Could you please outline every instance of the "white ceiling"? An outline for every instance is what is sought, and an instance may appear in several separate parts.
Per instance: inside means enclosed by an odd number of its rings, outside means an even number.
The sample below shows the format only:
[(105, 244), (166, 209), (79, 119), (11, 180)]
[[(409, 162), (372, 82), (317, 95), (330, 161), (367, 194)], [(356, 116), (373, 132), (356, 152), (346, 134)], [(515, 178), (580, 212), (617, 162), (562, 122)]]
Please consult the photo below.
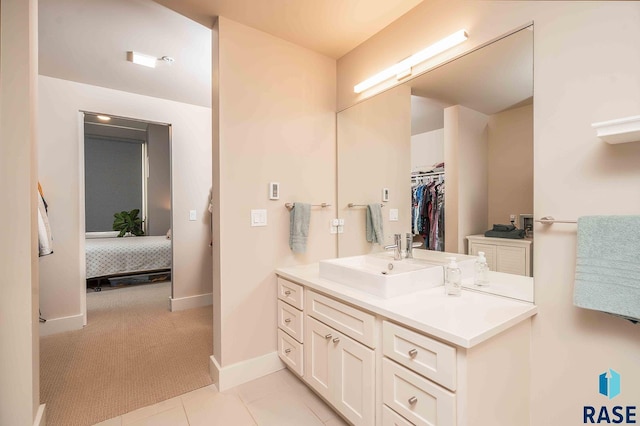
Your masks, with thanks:
[[(202, 106), (211, 106), (211, 30), (150, 0), (39, 0), (39, 73), (47, 76)], [(175, 58), (175, 63), (169, 64), (159, 61), (155, 70), (126, 61), (126, 51), (137, 51), (158, 57), (166, 55)]]
[(423, 0), (153, 0), (210, 27), (215, 16), (223, 16), (246, 25), (336, 59), (342, 56), (419, 4)]
[[(348, 52), (418, 4), (423, 0), (144, 0), (39, 0), (39, 73), (47, 76), (202, 106), (211, 106), (211, 24), (216, 16), (220, 15), (329, 56), (337, 58)], [(136, 51), (157, 57), (170, 56), (176, 60), (172, 65), (159, 61), (155, 70), (126, 62), (126, 51)]]
[[(533, 28), (529, 27), (426, 73), (407, 82), (411, 87), (413, 95), (429, 99), (413, 103), (422, 107), (411, 111), (420, 114), (442, 114), (442, 106), (461, 105), (489, 115), (531, 103), (533, 94)], [(420, 117), (411, 117), (415, 123), (420, 122)], [(436, 127), (423, 131), (434, 130)]]

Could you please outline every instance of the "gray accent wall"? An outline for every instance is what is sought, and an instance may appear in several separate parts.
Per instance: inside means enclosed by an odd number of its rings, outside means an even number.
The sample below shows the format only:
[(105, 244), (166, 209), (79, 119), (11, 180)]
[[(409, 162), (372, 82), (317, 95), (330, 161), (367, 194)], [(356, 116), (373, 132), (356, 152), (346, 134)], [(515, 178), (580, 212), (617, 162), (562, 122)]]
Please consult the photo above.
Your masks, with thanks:
[(170, 160), (170, 135), (169, 131), (170, 127), (166, 125), (154, 124), (149, 124), (148, 128), (147, 151), (149, 159), (149, 166), (147, 185), (147, 235), (165, 235), (170, 227), (171, 215), (171, 196), (170, 189), (171, 185)]
[(142, 210), (142, 151), (143, 141), (129, 141), (99, 138), (89, 136), (85, 138), (85, 216), (87, 232), (104, 231), (112, 230), (114, 212), (129, 211), (136, 208)]

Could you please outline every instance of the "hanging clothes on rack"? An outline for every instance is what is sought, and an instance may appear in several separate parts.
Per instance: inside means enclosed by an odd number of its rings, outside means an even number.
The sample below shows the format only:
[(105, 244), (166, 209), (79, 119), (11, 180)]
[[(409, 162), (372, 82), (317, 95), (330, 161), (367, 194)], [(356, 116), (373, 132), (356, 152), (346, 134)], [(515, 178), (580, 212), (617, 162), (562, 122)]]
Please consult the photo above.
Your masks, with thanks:
[(431, 173), (412, 176), (412, 231), (413, 235), (421, 235), (425, 240), (425, 248), (438, 251), (444, 251), (444, 197), (445, 193), (444, 172)]

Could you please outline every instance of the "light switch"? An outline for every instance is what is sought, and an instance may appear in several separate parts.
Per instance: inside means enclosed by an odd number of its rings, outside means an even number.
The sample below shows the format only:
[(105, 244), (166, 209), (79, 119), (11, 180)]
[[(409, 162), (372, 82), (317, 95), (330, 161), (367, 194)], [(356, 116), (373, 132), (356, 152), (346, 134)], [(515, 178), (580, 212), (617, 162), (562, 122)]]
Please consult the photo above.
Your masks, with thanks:
[(266, 226), (267, 224), (267, 211), (264, 209), (252, 209), (251, 212), (251, 227)]
[(389, 212), (389, 220), (392, 221), (398, 221), (399, 219), (399, 210), (397, 209), (390, 209)]
[(196, 221), (197, 219), (197, 211), (195, 210), (190, 210), (189, 213), (189, 220), (192, 221)]

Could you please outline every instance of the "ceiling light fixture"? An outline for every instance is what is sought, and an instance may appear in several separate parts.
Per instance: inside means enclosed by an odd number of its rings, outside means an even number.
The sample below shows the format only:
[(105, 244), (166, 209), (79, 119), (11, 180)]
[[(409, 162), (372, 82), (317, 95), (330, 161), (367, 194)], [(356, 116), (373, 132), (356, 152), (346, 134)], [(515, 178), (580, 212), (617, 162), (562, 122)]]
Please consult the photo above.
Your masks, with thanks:
[(378, 84), (395, 76), (399, 77), (398, 79), (404, 78), (411, 74), (411, 68), (416, 65), (441, 53), (467, 40), (468, 36), (465, 30), (460, 30), (452, 34), (409, 57), (394, 65), (354, 86), (354, 93), (360, 93)]
[(96, 116), (99, 120), (104, 121), (110, 121), (111, 119), (111, 117), (103, 115), (98, 115)]
[(153, 56), (147, 55), (137, 52), (131, 51), (127, 51), (127, 60), (135, 64), (141, 65), (152, 68), (156, 67), (157, 58)]

